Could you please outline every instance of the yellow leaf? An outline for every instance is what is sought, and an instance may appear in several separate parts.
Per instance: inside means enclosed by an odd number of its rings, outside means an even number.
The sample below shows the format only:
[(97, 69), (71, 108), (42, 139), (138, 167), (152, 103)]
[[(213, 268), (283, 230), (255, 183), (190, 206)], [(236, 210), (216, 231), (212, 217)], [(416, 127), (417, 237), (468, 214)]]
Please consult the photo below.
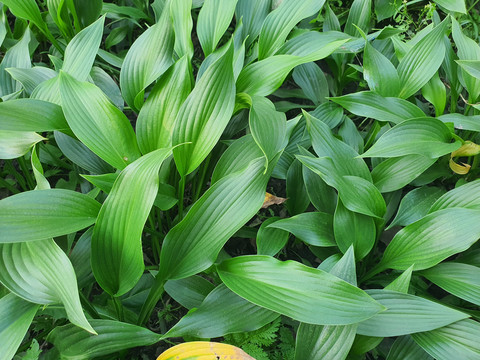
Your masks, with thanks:
[(211, 342), (206, 342), (199, 341), (195, 342), (189, 342), (177, 345), (167, 350), (158, 357), (157, 360), (256, 360), (247, 354), (242, 350), (234, 346), (226, 344)]
[(451, 155), (452, 159), (453, 157), (470, 156), (474, 156), (479, 154), (480, 152), (480, 145), (478, 145), (470, 141), (465, 141), (464, 145), (461, 146), (458, 150), (454, 151)]
[(462, 164), (458, 164), (451, 158), (449, 162), (450, 168), (456, 173), (462, 175), (466, 175), (469, 171), (471, 167), (471, 165), (463, 163)]
[(267, 192), (265, 196), (264, 203), (263, 202), (262, 208), (267, 208), (272, 205), (276, 204), (277, 205), (284, 203), (287, 199), (279, 197), (277, 197)]

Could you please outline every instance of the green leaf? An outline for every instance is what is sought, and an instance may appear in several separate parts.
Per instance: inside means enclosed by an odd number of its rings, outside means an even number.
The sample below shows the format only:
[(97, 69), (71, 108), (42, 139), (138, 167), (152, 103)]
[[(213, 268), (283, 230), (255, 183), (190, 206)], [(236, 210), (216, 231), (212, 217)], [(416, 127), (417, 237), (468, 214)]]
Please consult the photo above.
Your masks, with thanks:
[(372, 176), (373, 182), (380, 192), (386, 193), (401, 189), (417, 178), (435, 163), (437, 159), (432, 159), (422, 155), (414, 155), (416, 154), (390, 158), (383, 161), (374, 168), (372, 172)]
[(411, 279), (413, 271), (413, 265), (412, 265), (394, 280), (389, 284), (385, 287), (385, 290), (390, 290), (399, 292), (407, 294), (409, 289)]
[(336, 277), (321, 270), (311, 268), (294, 261), (283, 262), (271, 257), (258, 255), (242, 256), (223, 261), (217, 268), (220, 278), (230, 289), (250, 302), (290, 317), (298, 321), (314, 324), (325, 325), (343, 325), (352, 324), (369, 318), (385, 309), (374, 301), (362, 290)]
[(14, 159), (20, 157), (24, 155), (37, 143), (43, 140), (47, 140), (47, 139), (34, 132), (4, 130), (0, 130), (0, 159)]
[(458, 149), (461, 145), (459, 142), (451, 143), (452, 135), (448, 127), (439, 120), (432, 118), (420, 118), (405, 121), (395, 126), (383, 134), (370, 149), (360, 156), (363, 157), (396, 157), (415, 154), (421, 155), (432, 158), (436, 158), (452, 152)]
[(303, 166), (298, 160), (294, 159), (287, 171), (286, 182), (286, 195), (287, 199), (286, 203), (286, 207), (290, 215), (295, 215), (303, 213), (307, 209), (310, 202), (304, 183), (303, 176)]
[(477, 359), (480, 355), (480, 324), (476, 321), (470, 319), (466, 319), (432, 331), (411, 335), (415, 342), (436, 359), (441, 360), (447, 360), (457, 358), (468, 360), (472, 360)]
[(233, 59), (233, 48), (231, 43), (226, 53), (207, 69), (179, 110), (175, 122), (172, 139), (173, 146), (184, 143), (192, 143), (181, 147), (175, 148), (173, 152), (176, 165), (181, 176), (185, 176), (195, 170), (207, 156), (216, 144), (232, 116), (235, 102), (235, 86), (232, 63)]
[(263, 23), (260, 33), (258, 42), (259, 46), (259, 60), (272, 56), (284, 42), (290, 32), (298, 22), (319, 12), (325, 1), (323, 0), (318, 1), (314, 0), (301, 1), (291, 0), (284, 0), (274, 11), (270, 12)]
[(384, 312), (379, 313), (367, 320), (359, 323), (357, 333), (361, 335), (383, 337), (398, 336), (408, 334), (432, 330), (452, 323), (467, 318), (467, 314), (461, 312), (423, 298), (412, 295), (389, 290), (367, 290), (366, 292), (374, 299), (387, 308)]
[(427, 270), (422, 271), (420, 274), (432, 282), (446, 291), (458, 297), (477, 305), (480, 305), (480, 268), (471, 265), (458, 263), (447, 262), (439, 264), (436, 266)]
[(343, 109), (339, 106), (332, 102), (328, 102), (320, 105), (315, 109), (309, 113), (312, 117), (320, 120), (324, 123), (327, 124), (330, 129), (333, 129), (339, 125), (343, 121), (344, 117)]
[(198, 16), (197, 27), (197, 35), (205, 55), (205, 57), (214, 51), (218, 43), (230, 24), (236, 7), (237, 0), (205, 0)]
[(274, 256), (283, 249), (287, 242), (289, 237), (289, 232), (276, 227), (269, 225), (273, 225), (281, 219), (275, 216), (267, 219), (262, 223), (257, 233), (256, 241), (257, 249), (257, 254), (262, 255)]
[(395, 3), (393, 3), (389, 0), (376, 0), (375, 3), (375, 13), (378, 21), (382, 21), (383, 20), (391, 17), (396, 14), (396, 10)]
[[(0, 244), (0, 250), (2, 258), (0, 265), (0, 280), (2, 284), (15, 294), (31, 302), (45, 305), (63, 303), (69, 319), (72, 323), (91, 333), (95, 333), (83, 313), (79, 297), (75, 273), (72, 265), (66, 254), (62, 250), (52, 239), (24, 242), (8, 244), (9, 243)], [(38, 190), (34, 192), (47, 191), (45, 190)]]
[(39, 29), (45, 30), (47, 26), (41, 15), (39, 8), (35, 0), (5, 0), (1, 2), (8, 7), (12, 13), (17, 17), (25, 19), (33, 22)]
[(359, 33), (357, 29), (353, 26), (355, 25), (360, 28), (363, 32), (367, 33), (370, 27), (371, 10), (372, 6), (372, 0), (354, 0), (349, 10), (348, 17), (346, 22), (344, 32), (350, 35), (357, 36)]
[(235, 12), (236, 19), (242, 19), (243, 24), (242, 41), (246, 42), (245, 46), (248, 49), (258, 36), (262, 27), (262, 25), (270, 10), (271, 6), (271, 0), (263, 0), (252, 2), (249, 0), (238, 0)]
[(192, 0), (182, 0), (180, 1), (172, 1), (170, 9), (174, 28), (175, 38), (174, 50), (178, 57), (181, 58), (185, 55), (190, 60), (193, 56), (194, 50), (191, 35), (193, 24), (191, 13), (192, 7)]
[(191, 90), (190, 65), (187, 57), (183, 57), (167, 70), (159, 79), (151, 91), (149, 96), (139, 113), (136, 125), (136, 132), (139, 148), (145, 154), (160, 148), (171, 146), (172, 133), (175, 125), (175, 119), (181, 106)]
[(30, 95), (38, 85), (45, 81), (55, 77), (58, 74), (53, 69), (37, 66), (30, 68), (7, 68), (6, 70), (12, 77), (14, 79), (21, 83), (24, 88), (26, 93)]
[(168, 0), (166, 7), (157, 23), (149, 28), (141, 35), (137, 39), (130, 48), (123, 62), (120, 74), (120, 85), (124, 99), (131, 108), (137, 111), (143, 106), (144, 90), (170, 67), (173, 62), (173, 56), (175, 39), (174, 30), (170, 18), (170, 0)]
[(60, 75), (60, 89), (62, 100), (62, 107), (66, 119), (72, 130), (80, 141), (101, 158), (116, 168), (121, 169), (138, 158), (140, 155), (133, 130), (127, 117), (117, 108), (113, 105), (99, 88), (92, 84), (85, 82), (80, 82), (62, 71)]
[(42, 190), (49, 189), (51, 188), (49, 183), (47, 179), (45, 178), (43, 168), (40, 161), (38, 156), (37, 153), (36, 147), (33, 147), (31, 157), (31, 162), (32, 170), (34, 174), (35, 180), (37, 184), (34, 190)]
[(320, 212), (306, 212), (292, 217), (273, 222), (267, 227), (272, 228), (281, 229), (291, 233), (299, 239), (309, 245), (316, 246), (335, 246), (336, 244), (332, 234), (333, 226), (333, 219), (332, 215)]
[(64, 71), (79, 81), (85, 81), (89, 75), (102, 39), (105, 17), (102, 17), (78, 33), (69, 43), (65, 50), (64, 62), (62, 69)]
[(384, 97), (397, 96), (400, 90), (400, 81), (396, 70), (390, 60), (377, 50), (373, 46), (366, 42), (363, 61), (364, 69), (364, 78), (368, 83), (370, 90), (374, 91)]
[(451, 114), (446, 114), (437, 118), (445, 123), (449, 122), (453, 123), (456, 129), (464, 130), (468, 130), (480, 132), (480, 115), (467, 116), (457, 113), (453, 113)]
[(103, 2), (102, 0), (96, 0), (90, 1), (86, 3), (81, 0), (74, 0), (74, 7), (82, 27), (86, 27), (95, 21), (101, 13)]
[(399, 206), (397, 214), (390, 224), (387, 229), (396, 226), (406, 226), (420, 219), (426, 215), (433, 204), (441, 195), (445, 193), (443, 189), (436, 187), (424, 187), (415, 189), (407, 193), (403, 198)]
[[(229, 288), (222, 284), (217, 287), (207, 296), (198, 309), (190, 312), (186, 315), (164, 335), (165, 338), (170, 337), (183, 337), (192, 336), (196, 338), (213, 338), (223, 336), (227, 334), (233, 333), (254, 331), (275, 320), (280, 314), (255, 305), (234, 293)], [(248, 316), (232, 317), (231, 313), (238, 313), (243, 314), (248, 314)]]
[(442, 63), (445, 56), (445, 46), (443, 40), (449, 21), (449, 16), (442, 23), (438, 25), (429, 33), (414, 45), (401, 60), (398, 66), (397, 70), (400, 78), (401, 88), (399, 95), (400, 98), (407, 98), (414, 94), (419, 90), (435, 75)]
[(188, 309), (198, 308), (206, 297), (215, 287), (211, 282), (200, 276), (195, 275), (193, 276), (176, 280), (170, 280), (166, 282), (164, 287), (166, 292), (177, 302)]
[(93, 335), (79, 329), (74, 326), (68, 325), (57, 327), (48, 335), (47, 340), (54, 345), (63, 359), (80, 360), (85, 360), (114, 353), (122, 350), (134, 347), (152, 345), (161, 340), (161, 335), (156, 334), (149, 330), (135, 325), (109, 320), (91, 320), (91, 323), (98, 335)]
[(91, 267), (91, 239), (93, 231), (93, 226), (84, 232), (80, 238), (76, 241), (75, 245), (69, 255), (70, 260), (74, 268), (80, 290), (89, 284), (91, 284), (94, 279)]
[(25, 336), (39, 307), (38, 305), (25, 301), (12, 293), (0, 298), (0, 337), (2, 340), (2, 354), (0, 354), (0, 360), (11, 360), (14, 356), (17, 350)]
[(390, 349), (389, 354), (388, 352), (387, 360), (433, 360), (420, 346), (416, 344), (412, 337), (407, 335), (408, 336), (402, 336), (397, 338)]
[(319, 104), (325, 102), (325, 98), (329, 96), (329, 92), (327, 80), (323, 72), (318, 65), (313, 62), (300, 65), (295, 68), (292, 75), (295, 82), (303, 91), (308, 98), (315, 104)]
[(12, 243), (39, 240), (71, 233), (89, 226), (94, 223), (100, 208), (100, 204), (86, 195), (74, 191), (59, 189), (50, 189), (24, 192), (0, 200), (0, 232), (2, 236), (0, 243)]
[(158, 172), (163, 161), (171, 153), (171, 149), (159, 149), (140, 158), (125, 168), (116, 180), (109, 195), (103, 204), (97, 219), (92, 238), (92, 249), (91, 260), (93, 272), (98, 283), (111, 295), (120, 296), (130, 290), (138, 281), (144, 270), (144, 263), (141, 239), (142, 231), (155, 199), (158, 190), (159, 182)]
[(414, 270), (420, 270), (429, 268), (437, 264), (450, 256), (467, 249), (480, 238), (480, 222), (476, 220), (480, 214), (480, 210), (475, 209), (457, 208), (447, 208), (428, 215), (417, 221), (407, 226), (398, 232), (388, 246), (381, 261), (379, 267), (384, 269), (388, 268), (404, 270), (414, 264)]
[(63, 114), (61, 107), (52, 103), (44, 101), (32, 99), (17, 99), (0, 103), (0, 130), (19, 131), (34, 131), (39, 132), (57, 130), (64, 130), (68, 129), (68, 125)]
[(449, 11), (462, 13), (466, 15), (467, 11), (465, 5), (465, 0), (434, 0), (434, 2)]
[(426, 100), (430, 102), (435, 108), (435, 112), (436, 116), (441, 116), (444, 112), (446, 104), (446, 90), (445, 86), (437, 73), (422, 87), (422, 94)]
[(467, 183), (454, 189), (449, 191), (438, 199), (432, 206), (429, 211), (429, 214), (439, 210), (458, 207), (464, 208), (475, 209), (480, 209), (480, 179)]
[(466, 72), (473, 77), (480, 80), (480, 60), (456, 60), (456, 63)]
[(397, 124), (409, 119), (415, 118), (424, 117), (425, 113), (415, 105), (403, 99), (392, 97), (383, 97), (380, 95), (373, 92), (366, 91), (364, 92), (359, 92), (338, 97), (329, 98), (334, 102), (340, 105), (352, 113), (359, 116), (371, 118), (381, 121), (390, 122)]

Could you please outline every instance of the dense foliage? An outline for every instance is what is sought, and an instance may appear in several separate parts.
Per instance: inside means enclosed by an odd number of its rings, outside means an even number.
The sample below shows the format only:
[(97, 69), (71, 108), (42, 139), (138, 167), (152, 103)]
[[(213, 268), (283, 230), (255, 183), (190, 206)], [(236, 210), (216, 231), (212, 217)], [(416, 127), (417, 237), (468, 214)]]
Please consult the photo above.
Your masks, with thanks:
[(403, 1), (399, 0), (154, 0), (88, 0), (0, 0), (0, 14), (0, 359), (152, 359), (177, 343), (161, 359), (230, 356), (237, 359), (277, 360), (354, 359), (480, 359), (480, 144), (480, 4), (478, 0)]

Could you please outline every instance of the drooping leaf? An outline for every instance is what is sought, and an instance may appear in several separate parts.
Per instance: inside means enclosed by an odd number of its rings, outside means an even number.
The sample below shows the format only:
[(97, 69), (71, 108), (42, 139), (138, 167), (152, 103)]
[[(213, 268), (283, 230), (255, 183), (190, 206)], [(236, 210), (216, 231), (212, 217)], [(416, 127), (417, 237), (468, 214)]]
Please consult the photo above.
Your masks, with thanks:
[(59, 189), (51, 189), (23, 192), (0, 200), (0, 223), (1, 243), (25, 242), (44, 239), (67, 234), (80, 230), (94, 223), (100, 208), (100, 204), (86, 195), (74, 191)]
[(37, 143), (43, 140), (47, 140), (47, 139), (34, 132), (4, 130), (0, 130), (0, 159), (14, 159), (20, 157), (24, 155)]
[(258, 255), (236, 257), (223, 262), (216, 268), (223, 282), (233, 291), (249, 301), (261, 306), (280, 313), (302, 322), (323, 325), (343, 325), (355, 323), (371, 317), (384, 309), (358, 288), (340, 279), (321, 270), (311, 268), (294, 261), (283, 262), (271, 257)]

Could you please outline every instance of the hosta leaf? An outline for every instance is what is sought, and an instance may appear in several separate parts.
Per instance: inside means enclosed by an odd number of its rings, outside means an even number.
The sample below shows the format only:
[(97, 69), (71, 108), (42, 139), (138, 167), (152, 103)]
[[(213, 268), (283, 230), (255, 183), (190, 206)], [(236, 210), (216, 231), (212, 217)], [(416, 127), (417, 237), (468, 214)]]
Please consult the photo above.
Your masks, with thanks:
[(274, 256), (285, 246), (288, 240), (289, 236), (289, 232), (273, 226), (269, 226), (280, 220), (280, 218), (275, 216), (267, 219), (262, 223), (257, 233), (256, 241), (257, 249), (257, 254), (261, 255), (265, 255)]
[(42, 17), (38, 6), (35, 0), (6, 0), (1, 2), (8, 7), (12, 13), (17, 17), (21, 18), (26, 19), (33, 22), (39, 29), (46, 30), (46, 24)]
[(304, 184), (303, 175), (302, 165), (298, 160), (293, 160), (287, 171), (286, 182), (286, 197), (287, 195), (286, 207), (290, 215), (295, 215), (303, 213), (307, 208), (309, 204), (309, 198)]
[(90, 332), (95, 333), (83, 313), (79, 297), (75, 273), (72, 265), (66, 254), (61, 249), (51, 238), (46, 240), (8, 244), (1, 244), (0, 249), (2, 260), (0, 264), (0, 280), (2, 284), (15, 294), (31, 302), (41, 304), (63, 304), (69, 319), (72, 323)]
[(461, 67), (464, 70), (469, 74), (475, 78), (480, 80), (480, 60), (456, 60), (456, 61)]
[(256, 360), (239, 348), (228, 344), (209, 342), (203, 342), (197, 341), (195, 342), (188, 342), (177, 345), (167, 350), (160, 355), (156, 360), (180, 360), (220, 358), (236, 360)]
[(452, 114), (447, 114), (439, 116), (438, 119), (445, 123), (451, 122), (456, 129), (465, 130), (480, 131), (480, 115), (467, 116), (457, 113), (450, 113)]
[(253, 303), (305, 323), (324, 325), (343, 325), (355, 323), (371, 317), (385, 308), (374, 301), (362, 290), (340, 279), (321, 270), (311, 268), (294, 261), (283, 262), (271, 257), (259, 255), (250, 256), (242, 256), (223, 261), (217, 268), (220, 278), (234, 292)]
[(338, 97), (329, 98), (334, 102), (340, 105), (352, 113), (359, 116), (371, 118), (381, 121), (387, 121), (397, 124), (412, 118), (424, 117), (425, 113), (415, 105), (403, 99), (392, 97), (384, 97), (373, 92), (359, 92)]
[(91, 283), (94, 278), (93, 275), (91, 265), (91, 239), (93, 231), (93, 226), (84, 232), (80, 238), (76, 241), (75, 245), (69, 255), (70, 260), (74, 268), (80, 290), (86, 286)]
[(237, 20), (242, 19), (243, 24), (242, 39), (246, 41), (246, 48), (248, 49), (253, 42), (255, 41), (259, 34), (263, 23), (269, 12), (271, 7), (271, 0), (261, 0), (253, 3), (248, 0), (238, 0), (235, 12), (235, 16)]
[(358, 35), (358, 30), (353, 26), (355, 25), (366, 33), (368, 32), (370, 25), (370, 21), (372, 4), (372, 0), (354, 0), (350, 8), (344, 30), (347, 34), (354, 35)]
[(39, 84), (56, 76), (57, 76), (57, 72), (52, 69), (38, 66), (35, 66), (31, 68), (7, 68), (6, 71), (16, 80), (21, 83), (24, 88), (26, 93), (30, 95)]
[(374, 168), (371, 175), (372, 175), (373, 182), (380, 192), (385, 193), (401, 189), (414, 180), (435, 163), (437, 159), (432, 159), (422, 155), (414, 155), (416, 154), (386, 159)]
[[(223, 336), (230, 333), (254, 331), (276, 319), (280, 314), (271, 311), (253, 304), (239, 296), (222, 284), (217, 287), (207, 296), (198, 309), (186, 315), (163, 336), (166, 337), (183, 337), (192, 336), (196, 338), (213, 338)], [(232, 317), (231, 314), (238, 311), (249, 316), (237, 317)]]
[(463, 185), (454, 189), (449, 191), (437, 200), (432, 206), (429, 211), (429, 214), (439, 210), (458, 207), (476, 209), (480, 209), (480, 179)]
[(422, 87), (422, 94), (426, 100), (430, 102), (434, 107), (436, 116), (439, 116), (443, 114), (445, 109), (446, 103), (446, 90), (445, 86), (437, 73)]
[(170, 18), (170, 11), (169, 11), (171, 0), (168, 0), (158, 22), (146, 30), (133, 44), (130, 48), (123, 62), (120, 74), (120, 85), (124, 99), (132, 109), (137, 110), (141, 108), (143, 104), (144, 90), (149, 85), (167, 70), (173, 62), (173, 56), (175, 39), (173, 27)]
[(414, 94), (424, 86), (433, 76), (441, 65), (445, 55), (445, 46), (443, 40), (449, 21), (449, 16), (442, 23), (438, 25), (428, 34), (412, 47), (402, 59), (399, 64), (397, 70), (400, 78), (401, 88), (399, 95), (400, 98), (407, 98)]
[(136, 124), (136, 133), (140, 150), (145, 154), (151, 151), (164, 147), (171, 146), (171, 138), (175, 123), (175, 119), (182, 104), (187, 97), (191, 90), (191, 83), (188, 57), (183, 57), (167, 70), (159, 79), (151, 91), (145, 103), (140, 111)]
[(389, 284), (383, 289), (387, 290), (391, 290), (407, 294), (409, 289), (410, 284), (413, 271), (413, 265), (412, 265)]
[(158, 172), (163, 161), (171, 153), (171, 149), (159, 149), (140, 158), (125, 168), (116, 180), (110, 193), (100, 211), (94, 230), (92, 240), (92, 269), (98, 283), (111, 295), (119, 296), (130, 290), (138, 281), (144, 270), (144, 264), (141, 240), (142, 231), (156, 196), (159, 184)]
[(68, 129), (68, 125), (63, 114), (61, 107), (52, 103), (44, 101), (32, 99), (17, 99), (0, 103), (0, 130), (19, 131), (34, 131), (39, 132), (57, 130), (63, 130)]
[(178, 111), (172, 138), (173, 145), (184, 143), (191, 143), (173, 150), (176, 165), (181, 176), (185, 176), (197, 168), (214, 147), (228, 123), (233, 112), (235, 101), (235, 86), (232, 63), (233, 59), (233, 48), (231, 44), (226, 53), (208, 68)]
[(49, 183), (47, 179), (46, 179), (44, 175), (44, 171), (38, 156), (37, 153), (36, 147), (33, 147), (31, 155), (31, 162), (32, 170), (34, 174), (35, 180), (37, 184), (34, 189), (35, 190), (42, 190), (49, 189), (51, 188)]
[(39, 307), (38, 305), (26, 301), (13, 294), (8, 294), (1, 298), (0, 299), (0, 337), (2, 340), (2, 352), (0, 355), (0, 360), (12, 360), (17, 350), (25, 336)]
[(448, 263), (442, 263), (430, 269), (422, 271), (421, 275), (425, 277), (432, 282), (446, 291), (458, 297), (478, 305), (480, 304), (480, 268), (471, 265), (458, 263), (446, 262)]
[(86, 195), (74, 191), (59, 189), (51, 189), (23, 192), (0, 200), (0, 223), (1, 243), (9, 243), (39, 240), (71, 233), (89, 226), (94, 223), (100, 208), (100, 204)]
[(322, 121), (323, 123), (327, 124), (330, 129), (333, 129), (339, 125), (343, 121), (344, 115), (343, 109), (339, 106), (332, 102), (328, 102), (320, 105), (314, 110), (308, 113), (313, 117), (317, 119)]
[(101, 13), (103, 2), (102, 0), (96, 0), (90, 1), (86, 3), (81, 0), (74, 0), (74, 7), (82, 27), (86, 27), (95, 21)]
[(443, 189), (436, 187), (421, 187), (411, 191), (404, 196), (399, 206), (397, 214), (390, 224), (389, 228), (400, 225), (401, 226), (406, 226), (424, 217), (428, 213), (430, 208), (441, 195), (445, 193)]
[(259, 40), (259, 54), (258, 58), (261, 60), (273, 55), (285, 40), (290, 32), (297, 23), (304, 19), (317, 13), (321, 8), (325, 2), (324, 0), (317, 1), (313, 0), (302, 1), (300, 2), (293, 0), (285, 0), (273, 11), (267, 16), (260, 31)]
[(358, 326), (357, 333), (362, 335), (382, 337), (396, 336), (432, 330), (452, 323), (467, 318), (467, 314), (461, 312), (423, 298), (412, 295), (389, 290), (367, 290), (366, 292), (381, 304), (388, 309), (377, 314), (369, 319), (360, 323)]
[(474, 360), (479, 358), (480, 354), (480, 326), (478, 322), (470, 319), (466, 319), (432, 331), (414, 334), (412, 336), (415, 342), (436, 359), (441, 360), (448, 360), (454, 358), (459, 358), (467, 360)]
[(118, 169), (122, 169), (140, 156), (133, 129), (127, 117), (117, 108), (112, 104), (99, 88), (92, 84), (85, 82), (80, 82), (62, 71), (60, 75), (60, 89), (62, 100), (62, 107), (66, 119), (72, 130), (80, 141), (101, 158)]
[(420, 270), (430, 268), (450, 256), (467, 249), (480, 238), (480, 222), (477, 220), (480, 215), (480, 210), (475, 209), (457, 208), (448, 208), (450, 209), (439, 210), (409, 225), (398, 232), (388, 246), (379, 267), (384, 268), (390, 268), (400, 270), (404, 270), (414, 264), (414, 270)]
[(419, 118), (402, 122), (384, 133), (370, 149), (360, 156), (363, 157), (396, 157), (415, 154), (422, 155), (432, 158), (436, 158), (457, 150), (460, 146), (460, 142), (451, 143), (452, 135), (447, 126), (437, 119), (429, 118)]
[(419, 345), (417, 345), (410, 335), (405, 335), (397, 338), (390, 349), (389, 354), (388, 352), (387, 360), (433, 360)]
[(335, 246), (336, 244), (332, 234), (333, 226), (333, 219), (332, 215), (320, 212), (306, 212), (295, 216), (277, 221), (270, 224), (269, 228), (281, 229), (289, 232), (299, 239), (307, 244), (314, 246)]
[(200, 276), (195, 275), (193, 276), (176, 280), (170, 280), (166, 282), (164, 287), (166, 292), (177, 302), (188, 309), (198, 308), (206, 297), (215, 287), (211, 282)]
[(124, 101), (120, 92), (118, 85), (108, 73), (100, 67), (96, 66), (93, 66), (90, 75), (95, 85), (97, 85), (107, 96), (114, 104), (118, 108), (122, 110), (124, 109)]
[(292, 75), (294, 80), (300, 87), (308, 98), (315, 104), (319, 104), (325, 102), (325, 98), (329, 95), (328, 83), (324, 74), (320, 67), (313, 62), (300, 65), (295, 68)]
[(77, 80), (81, 81), (85, 81), (90, 72), (102, 39), (105, 17), (102, 17), (78, 33), (70, 42), (65, 50), (64, 62), (62, 69)]
[(57, 327), (48, 335), (47, 341), (53, 344), (60, 354), (64, 359), (79, 360), (85, 360), (104, 355), (111, 354), (126, 349), (139, 346), (146, 346), (154, 344), (161, 340), (161, 335), (155, 333), (145, 328), (130, 324), (109, 320), (90, 320), (91, 323), (98, 335), (93, 335), (81, 330), (74, 326), (68, 325)]
[(191, 34), (193, 26), (192, 15), (191, 17), (192, 1), (190, 0), (183, 0), (179, 1), (172, 1), (170, 9), (174, 28), (175, 38), (174, 50), (179, 58), (182, 58), (185, 54), (188, 59), (192, 58), (194, 52)]
[(455, 12), (459, 12), (465, 14), (467, 13), (465, 5), (465, 0), (434, 0), (435, 4), (436, 3), (447, 10)]
[(397, 96), (400, 89), (400, 81), (396, 69), (387, 57), (386, 57), (367, 42), (364, 49), (364, 78), (368, 83), (370, 90), (374, 91), (384, 97)]
[(218, 43), (230, 24), (236, 7), (237, 0), (205, 0), (204, 4), (199, 12), (197, 24), (197, 32), (199, 40), (205, 55), (207, 56), (214, 51)]
[(20, 157), (24, 155), (37, 143), (43, 140), (47, 140), (47, 139), (34, 132), (4, 130), (0, 130), (0, 159), (14, 159)]

